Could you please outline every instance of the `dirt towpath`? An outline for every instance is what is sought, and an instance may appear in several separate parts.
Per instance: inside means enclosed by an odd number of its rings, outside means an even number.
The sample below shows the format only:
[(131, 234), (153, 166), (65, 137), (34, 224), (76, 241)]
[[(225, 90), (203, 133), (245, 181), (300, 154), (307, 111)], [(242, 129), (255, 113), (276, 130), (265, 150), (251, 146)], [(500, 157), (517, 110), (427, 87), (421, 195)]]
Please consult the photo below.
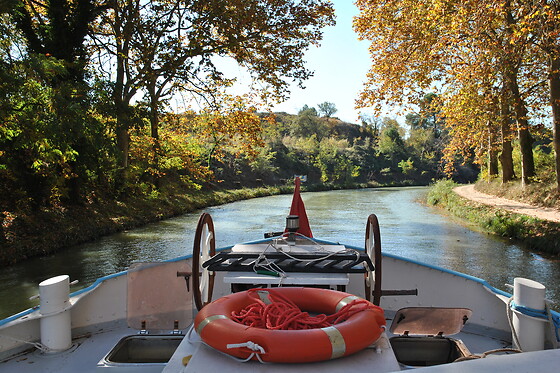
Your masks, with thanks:
[(549, 208), (539, 207), (490, 195), (476, 191), (473, 184), (460, 186), (453, 189), (459, 196), (476, 202), (492, 206), (515, 213), (530, 216), (549, 221), (560, 222), (560, 210)]

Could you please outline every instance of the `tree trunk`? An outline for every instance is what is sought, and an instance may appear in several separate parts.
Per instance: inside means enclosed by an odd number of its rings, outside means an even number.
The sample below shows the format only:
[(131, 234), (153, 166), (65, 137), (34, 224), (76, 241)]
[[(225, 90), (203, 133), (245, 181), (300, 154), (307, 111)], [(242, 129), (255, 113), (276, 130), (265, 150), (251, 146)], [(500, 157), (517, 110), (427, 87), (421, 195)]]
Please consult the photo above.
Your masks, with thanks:
[(149, 92), (150, 104), (149, 102), (150, 112), (149, 117), (150, 121), (151, 131), (151, 137), (156, 140), (159, 139), (159, 126), (158, 103), (158, 98), (155, 92), (154, 93), (150, 86)]
[(553, 54), (550, 58), (549, 89), (550, 87), (550, 98), (552, 110), (553, 124), (553, 140), (555, 155), (556, 183), (556, 188), (559, 193), (560, 191), (560, 56), (557, 54)]
[(524, 101), (519, 90), (518, 76), (520, 67), (522, 62), (521, 58), (524, 53), (525, 48), (523, 42), (519, 44), (515, 44), (514, 30), (518, 25), (518, 21), (515, 17), (513, 7), (510, 0), (504, 2), (503, 8), (504, 13), (506, 41), (507, 47), (505, 52), (504, 69), (504, 79), (511, 98), (511, 103), (514, 109), (521, 155), (522, 171), (522, 185), (530, 184), (530, 178), (535, 175), (534, 163), (532, 146), (533, 140), (529, 131), (528, 112)]
[(160, 178), (159, 169), (160, 171), (159, 159), (161, 151), (161, 148), (159, 140), (159, 123), (158, 100), (159, 98), (156, 92), (155, 85), (155, 81), (152, 81), (148, 87), (149, 98), (150, 102), (149, 103), (150, 111), (149, 115), (151, 134), (153, 145), (152, 150), (153, 154), (152, 161), (152, 166), (155, 171), (152, 178), (154, 186), (159, 189), (160, 183)]
[[(528, 125), (529, 126), (525, 113), (520, 116), (517, 113), (518, 136), (520, 147), (522, 167), (522, 185), (525, 186), (531, 182), (530, 178), (535, 176), (535, 169), (533, 151), (532, 146), (534, 141), (529, 131)], [(526, 110), (523, 104), (523, 110), (526, 114)]]
[(515, 177), (513, 162), (513, 155), (512, 157), (513, 150), (511, 142), (511, 136), (512, 138), (510, 122), (511, 122), (510, 115), (510, 109), (507, 91), (504, 84), (501, 96), (501, 119), (500, 117), (501, 124), (500, 128), (501, 140), (501, 146), (502, 150), (499, 157), (502, 168), (502, 182), (506, 183), (514, 179)]
[(129, 150), (130, 146), (129, 127), (130, 120), (129, 115), (129, 108), (127, 103), (123, 102), (121, 93), (117, 89), (113, 97), (116, 109), (116, 117), (117, 121), (116, 126), (116, 141), (118, 153), (118, 165), (120, 169), (125, 170), (129, 167)]
[(496, 148), (494, 144), (495, 142), (495, 134), (489, 123), (488, 148), (488, 170), (489, 182), (494, 177), (498, 175), (499, 171), (498, 170), (498, 153)]
[(530, 183), (530, 178), (535, 176), (535, 170), (532, 144), (533, 146), (533, 139), (529, 131), (528, 112), (525, 104), (520, 92), (517, 78), (518, 70), (517, 68), (510, 68), (507, 72), (506, 78), (508, 90), (511, 95), (512, 102), (514, 110), (517, 127), (518, 138), (520, 147), (522, 172), (522, 185), (524, 186)]

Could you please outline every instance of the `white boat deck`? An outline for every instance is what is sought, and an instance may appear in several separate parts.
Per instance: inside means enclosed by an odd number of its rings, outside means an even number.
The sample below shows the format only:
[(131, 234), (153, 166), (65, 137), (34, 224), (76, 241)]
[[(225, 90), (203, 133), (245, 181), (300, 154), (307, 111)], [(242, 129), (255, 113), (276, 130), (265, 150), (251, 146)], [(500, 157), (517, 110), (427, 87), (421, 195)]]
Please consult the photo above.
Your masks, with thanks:
[(100, 333), (82, 336), (73, 340), (73, 344), (71, 349), (62, 353), (47, 354), (33, 348), (31, 352), (23, 353), (9, 360), (0, 363), (0, 372), (10, 373), (14, 372), (23, 373), (55, 373), (78, 372), (82, 373), (91, 372), (95, 372), (97, 363), (108, 353), (108, 348), (112, 347), (123, 337), (138, 332), (125, 326), (111, 330), (104, 330)]
[[(97, 367), (98, 363), (121, 338), (139, 333), (135, 330), (117, 326), (112, 330), (106, 329), (97, 333), (74, 339), (72, 349), (63, 353), (47, 354), (35, 349), (4, 362), (0, 363), (0, 372), (36, 373), (34, 372), (49, 373), (130, 372), (161, 372), (165, 373), (218, 372), (313, 372), (321, 371), (330, 372), (346, 372), (367, 367), (378, 372), (392, 372), (401, 370), (389, 345), (385, 343), (364, 350), (352, 356), (334, 360), (310, 364), (263, 364), (254, 361), (243, 363), (237, 361), (200, 343), (197, 334), (186, 336), (168, 364), (148, 364), (136, 365), (113, 367)], [(458, 333), (454, 338), (462, 340), (472, 353), (479, 353), (500, 348), (507, 347), (507, 343), (498, 339), (494, 339), (476, 332), (476, 327)], [(465, 363), (461, 362), (441, 367), (436, 371), (447, 371)], [(187, 366), (183, 365), (184, 357), (192, 356)], [(387, 332), (387, 337), (392, 337), (391, 333)]]

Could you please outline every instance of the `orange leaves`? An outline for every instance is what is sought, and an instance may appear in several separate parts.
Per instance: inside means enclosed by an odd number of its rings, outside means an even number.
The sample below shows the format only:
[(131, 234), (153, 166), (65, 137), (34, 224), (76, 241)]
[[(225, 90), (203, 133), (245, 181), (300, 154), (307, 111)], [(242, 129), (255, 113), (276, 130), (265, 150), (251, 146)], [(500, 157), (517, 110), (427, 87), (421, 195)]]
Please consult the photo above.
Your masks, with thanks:
[[(516, 91), (515, 100), (507, 104), (512, 105), (523, 101), (531, 104), (529, 114), (522, 112), (521, 104), (516, 106), (516, 118), (518, 122), (542, 113), (547, 97), (544, 84), (547, 78), (545, 52), (560, 50), (558, 43), (560, 9), (556, 1), (494, 0), (432, 0), (420, 2), (411, 0), (357, 0), (360, 13), (354, 21), (354, 28), (359, 37), (369, 41), (372, 64), (362, 91), (357, 102), (357, 107), (418, 104), (419, 93), (428, 90), (437, 92), (444, 100), (440, 109), (446, 120), (449, 133), (448, 158), (454, 160), (458, 152), (470, 157), (474, 148), (480, 161), (485, 154), (488, 131), (498, 132), (495, 128), (486, 124), (496, 122), (500, 116), (500, 108), (489, 104), (489, 97), (499, 95), (496, 91), (506, 84), (509, 91)], [(509, 100), (509, 92), (500, 99)]]
[(409, 94), (416, 92), (420, 98), (423, 90), (429, 89), (434, 79), (433, 72), (445, 68), (447, 50), (442, 46), (451, 43), (441, 23), (446, 20), (449, 25), (451, 11), (448, 2), (433, 1), (421, 2), (406, 0), (402, 1), (360, 0), (356, 2), (362, 13), (354, 19), (354, 29), (360, 38), (371, 42), (370, 51), (372, 63), (364, 89), (357, 102), (358, 107), (375, 106), (381, 103), (392, 104), (410, 103)]
[(234, 96), (223, 93), (221, 93), (216, 102), (212, 105), (206, 106), (194, 120), (195, 131), (198, 133), (200, 141), (208, 150), (208, 164), (210, 165), (212, 158), (219, 158), (224, 155), (226, 150), (231, 153), (238, 155), (245, 154), (243, 155), (254, 156), (258, 153), (258, 148), (264, 145), (261, 135), (262, 133), (262, 126), (261, 119), (257, 114), (257, 108), (251, 104), (249, 97), (245, 96)]

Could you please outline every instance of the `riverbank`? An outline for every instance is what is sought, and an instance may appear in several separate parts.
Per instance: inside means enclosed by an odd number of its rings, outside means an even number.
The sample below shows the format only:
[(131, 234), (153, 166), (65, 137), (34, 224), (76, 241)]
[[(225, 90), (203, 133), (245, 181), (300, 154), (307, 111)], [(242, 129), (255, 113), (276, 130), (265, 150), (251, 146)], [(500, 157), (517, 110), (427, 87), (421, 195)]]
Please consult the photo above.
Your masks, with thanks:
[(293, 187), (285, 186), (269, 186), (258, 188), (244, 188), (228, 190), (169, 190), (154, 196), (134, 196), (122, 199), (101, 198), (86, 204), (24, 212), (4, 214), (2, 227), (4, 239), (0, 253), (0, 266), (13, 264), (28, 258), (47, 255), (75, 245), (94, 240), (101, 237), (186, 213), (195, 211), (204, 207), (223, 204), (239, 200), (291, 192)]
[(560, 223), (554, 221), (541, 219), (521, 213), (522, 211), (513, 212), (506, 210), (504, 206), (485, 204), (480, 201), (462, 197), (453, 190), (458, 185), (450, 181), (438, 181), (430, 190), (427, 197), (427, 204), (442, 208), (454, 215), (470, 221), (484, 231), (518, 241), (531, 250), (556, 256), (560, 256)]
[[(293, 184), (221, 190), (211, 188), (200, 190), (174, 188), (149, 196), (132, 196), (120, 199), (98, 196), (95, 201), (80, 205), (14, 213), (3, 212), (0, 221), (2, 221), (0, 241), (0, 267), (16, 263), (32, 257), (43, 256), (108, 235), (205, 208), (241, 200), (280, 194), (292, 194)], [(379, 185), (367, 184), (337, 185), (333, 184), (303, 184), (302, 191), (315, 191), (374, 187)]]
[(462, 197), (470, 200), (518, 214), (534, 217), (543, 220), (560, 223), (560, 210), (555, 208), (536, 206), (526, 203), (500, 197), (482, 192), (476, 189), (476, 185), (471, 184), (454, 187), (453, 191)]

